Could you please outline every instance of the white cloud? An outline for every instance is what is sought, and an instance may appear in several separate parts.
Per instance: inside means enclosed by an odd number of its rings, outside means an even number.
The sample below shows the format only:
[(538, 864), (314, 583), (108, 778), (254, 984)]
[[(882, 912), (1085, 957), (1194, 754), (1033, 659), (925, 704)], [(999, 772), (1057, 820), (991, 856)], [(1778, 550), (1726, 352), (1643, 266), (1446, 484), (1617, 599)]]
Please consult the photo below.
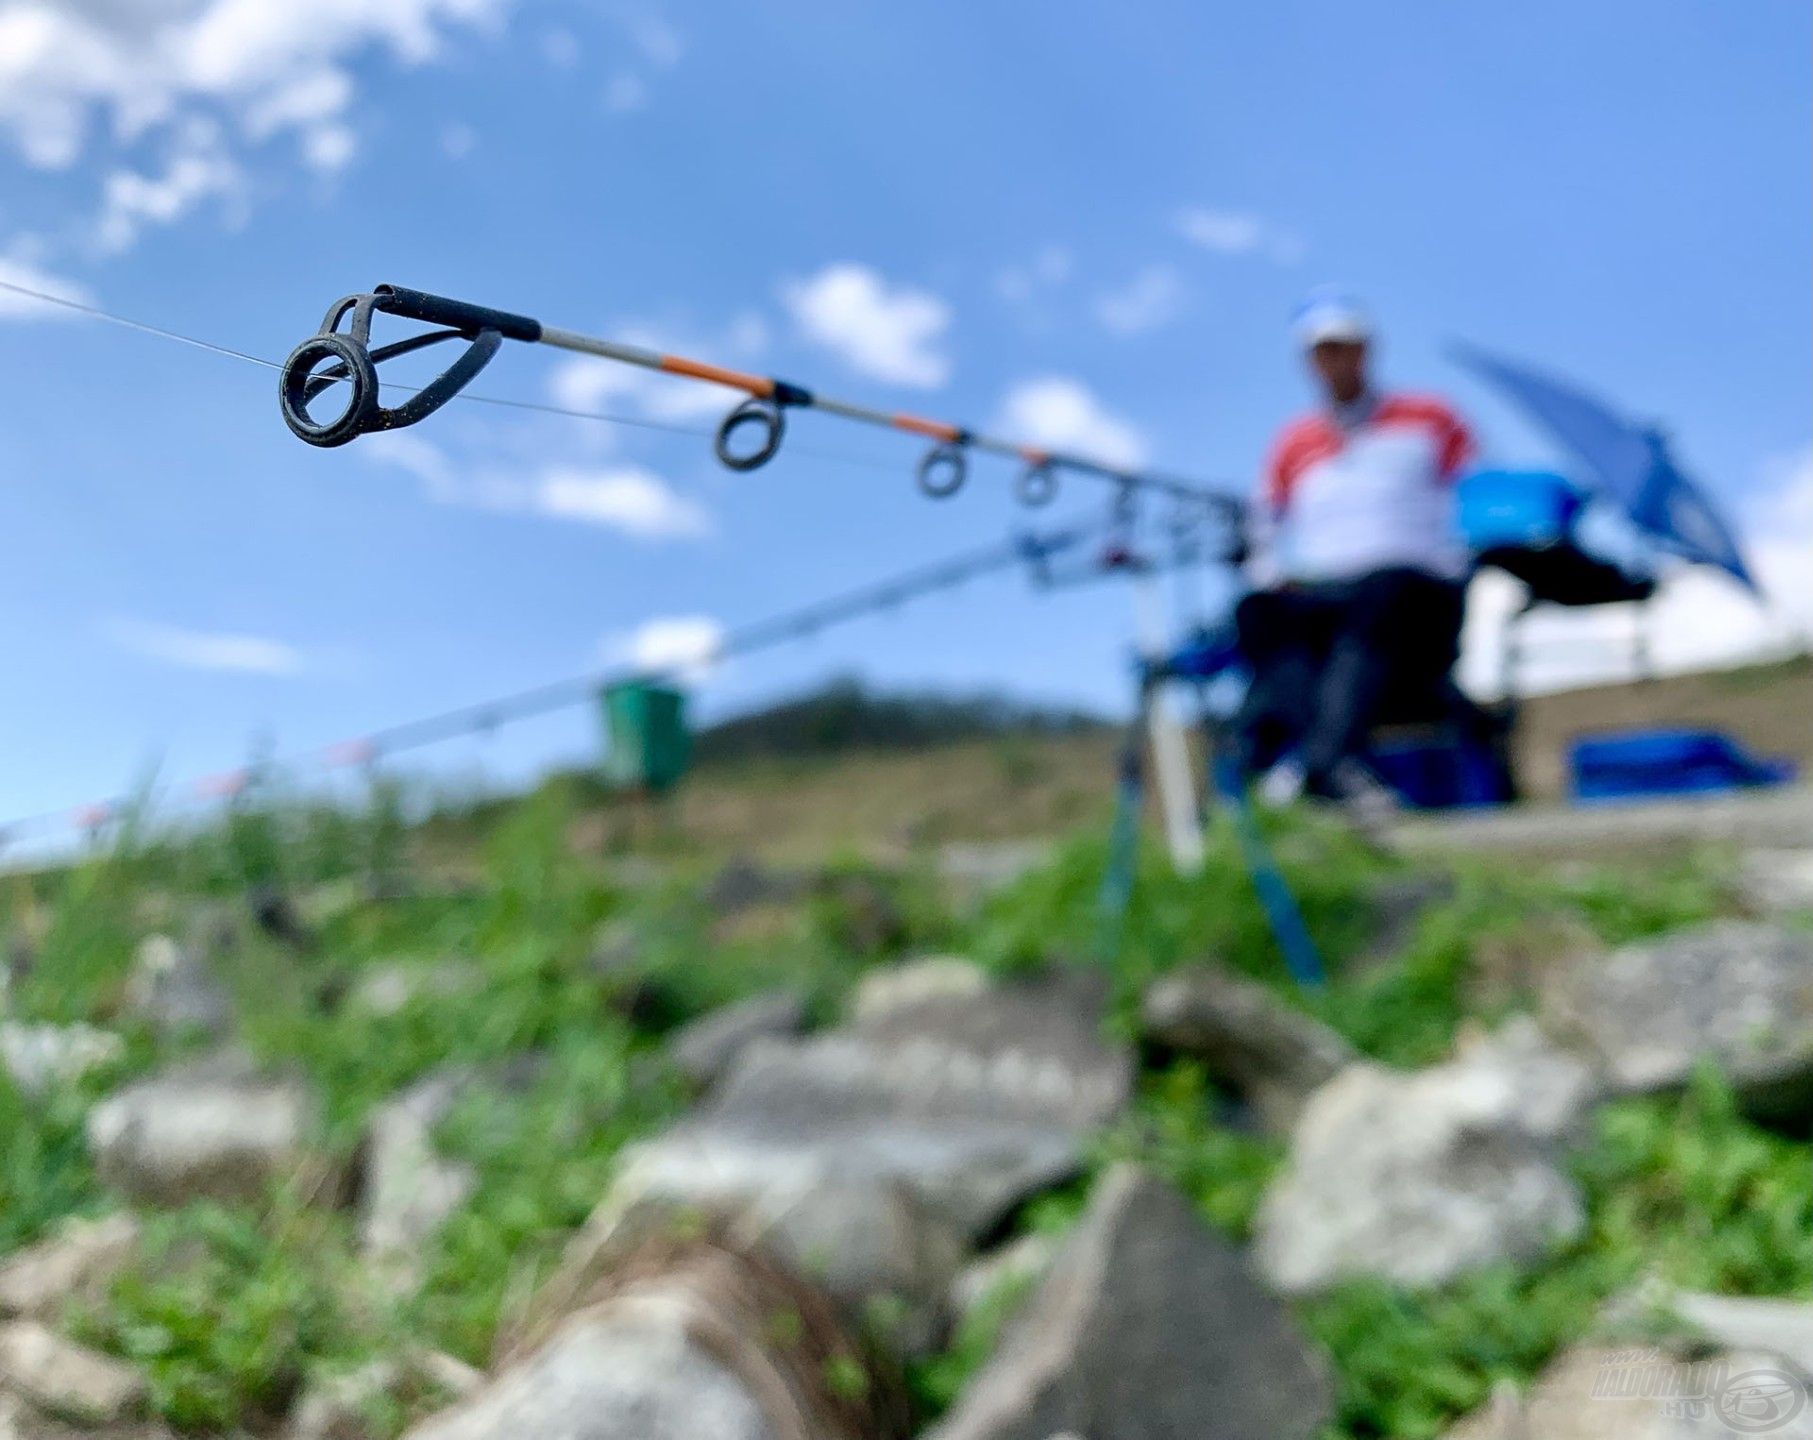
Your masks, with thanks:
[(1191, 244), (1218, 254), (1234, 256), (1262, 254), (1281, 265), (1294, 265), (1304, 257), (1306, 247), (1300, 236), (1251, 213), (1196, 206), (1181, 211), (1176, 220), (1176, 231)]
[[(1768, 465), (1754, 498), (1738, 514), (1749, 561), (1768, 598), (1764, 605), (1728, 578), (1703, 567), (1673, 567), (1644, 615), (1626, 605), (1579, 611), (1544, 610), (1524, 622), (1519, 632), (1527, 659), (1518, 669), (1525, 689), (1541, 691), (1626, 678), (1634, 674), (1634, 638), (1639, 622), (1647, 639), (1650, 664), (1662, 674), (1721, 667), (1804, 648), (1813, 630), (1813, 447)], [(1461, 677), (1474, 693), (1497, 694), (1501, 675), (1503, 622), (1522, 605), (1523, 587), (1508, 577), (1487, 571), (1471, 589)]]
[(248, 104), (243, 114), (248, 134), (255, 139), (262, 139), (279, 130), (290, 128), (305, 129), (331, 121), (345, 111), (353, 98), (352, 81), (346, 72), (329, 67), (308, 70)]
[(646, 109), (651, 97), (650, 88), (645, 80), (633, 73), (625, 72), (613, 77), (606, 85), (603, 98), (606, 110), (614, 114), (629, 114)]
[(677, 493), (659, 477), (638, 467), (623, 466), (605, 469), (556, 468), (539, 477), (531, 492), (531, 507), (540, 514), (607, 527), (640, 539), (698, 539), (712, 532), (711, 516), (699, 503)]
[(541, 47), (543, 58), (550, 67), (562, 70), (571, 70), (580, 62), (582, 52), (579, 40), (571, 31), (563, 27), (556, 27), (545, 31), (541, 38)]
[(1048, 245), (1040, 250), (1028, 263), (1005, 266), (996, 276), (995, 287), (1001, 298), (1013, 304), (1020, 305), (1031, 303), (1043, 293), (1058, 289), (1070, 279), (1074, 268), (1074, 259), (1069, 249), (1056, 245)]
[(171, 225), (208, 200), (219, 200), (235, 211), (243, 205), (244, 178), (238, 165), (226, 154), (217, 125), (197, 120), (179, 136), (161, 173), (153, 175), (122, 169), (110, 172), (103, 183), (102, 210), (95, 229), (96, 242), (104, 253), (117, 253), (130, 248), (146, 225)]
[(401, 470), (418, 480), (424, 496), (434, 503), (507, 514), (525, 514), (604, 527), (643, 541), (701, 539), (713, 532), (712, 514), (697, 501), (680, 494), (654, 473), (637, 466), (588, 467), (573, 465), (549, 466), (528, 479), (491, 469), (461, 469), (440, 448), (416, 435), (398, 431), (371, 435), (360, 449), (366, 457)]
[(86, 287), (47, 272), (21, 259), (0, 256), (0, 322), (75, 318), (75, 312), (2, 288), (6, 285), (19, 286), (80, 304), (94, 304), (94, 297)]
[(713, 667), (726, 634), (721, 623), (707, 615), (658, 617), (645, 622), (630, 633), (608, 638), (602, 648), (608, 663), (627, 664), (640, 670), (673, 675), (696, 682), (703, 679)]
[(676, 65), (683, 56), (685, 48), (684, 39), (677, 30), (666, 21), (655, 15), (644, 15), (630, 20), (629, 31), (632, 42), (649, 63), (663, 69)]
[(187, 668), (287, 678), (301, 673), (305, 665), (301, 652), (287, 643), (263, 636), (192, 630), (151, 621), (121, 618), (108, 622), (104, 630), (117, 645), (142, 657)]
[[(431, 61), (451, 31), (493, 21), (513, 0), (109, 0), (0, 0), (0, 141), (41, 169), (70, 168), (103, 134), (128, 144), (157, 133), (176, 140), (167, 173), (151, 177), (118, 165), (105, 180), (104, 242), (119, 249), (146, 223), (186, 215), (201, 196), (223, 193), (244, 163), (241, 142), (261, 143), (283, 132), (299, 136), (303, 161), (318, 170), (334, 170), (351, 158), (357, 142), (349, 121), (357, 98), (352, 60), (372, 50), (384, 50), (406, 65)], [(210, 158), (181, 139), (198, 125), (221, 127), (223, 142)]]
[(477, 134), (473, 127), (462, 122), (452, 122), (443, 127), (440, 138), (441, 148), (448, 158), (461, 161), (472, 152), (477, 143)]
[(1145, 333), (1161, 327), (1179, 317), (1185, 298), (1185, 287), (1176, 270), (1170, 266), (1154, 265), (1144, 269), (1123, 287), (1102, 293), (1095, 302), (1096, 315), (1104, 327), (1116, 335), (1129, 336)]
[(360, 448), (361, 455), (399, 468), (418, 480), (429, 498), (454, 503), (458, 488), (454, 467), (446, 455), (434, 444), (408, 429), (375, 433), (365, 438)]
[(348, 126), (336, 124), (317, 127), (304, 133), (302, 145), (303, 156), (311, 168), (322, 173), (330, 173), (344, 168), (358, 151), (358, 141), (355, 132)]
[[(619, 410), (665, 424), (690, 424), (721, 417), (744, 397), (741, 391), (712, 383), (660, 374), (627, 364), (592, 357), (577, 356), (561, 359), (549, 373), (548, 385), (551, 401), (564, 408), (584, 412)], [(753, 365), (768, 347), (768, 327), (759, 314), (748, 310), (734, 317), (723, 331), (694, 345), (689, 337), (673, 337), (659, 327), (630, 322), (610, 330), (626, 343), (663, 353), (685, 353), (736, 365)]]
[(831, 264), (812, 277), (782, 286), (782, 299), (799, 330), (810, 340), (832, 351), (859, 373), (890, 383), (928, 389), (943, 385), (950, 376), (951, 361), (940, 345), (953, 318), (948, 304), (929, 292), (890, 286), (874, 269), (856, 263)]
[(1049, 376), (1021, 382), (1009, 392), (999, 411), (998, 425), (1009, 438), (1045, 448), (1068, 451), (1116, 467), (1135, 468), (1145, 463), (1149, 447), (1139, 430), (1129, 422), (1110, 413), (1084, 384), (1069, 377)]

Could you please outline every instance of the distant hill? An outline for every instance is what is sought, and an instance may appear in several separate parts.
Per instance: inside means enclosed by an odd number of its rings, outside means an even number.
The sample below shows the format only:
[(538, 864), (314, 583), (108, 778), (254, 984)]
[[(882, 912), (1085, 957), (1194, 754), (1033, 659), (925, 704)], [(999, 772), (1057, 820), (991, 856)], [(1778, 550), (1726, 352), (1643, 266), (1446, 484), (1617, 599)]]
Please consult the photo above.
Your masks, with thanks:
[(914, 749), (957, 742), (1013, 736), (1036, 737), (1075, 735), (1100, 729), (1108, 723), (1101, 717), (1078, 709), (1036, 705), (989, 693), (965, 696), (931, 691), (876, 691), (854, 678), (842, 678), (806, 694), (792, 697), (731, 717), (700, 731), (694, 754), (701, 765), (714, 765), (763, 757), (829, 756), (857, 750)]

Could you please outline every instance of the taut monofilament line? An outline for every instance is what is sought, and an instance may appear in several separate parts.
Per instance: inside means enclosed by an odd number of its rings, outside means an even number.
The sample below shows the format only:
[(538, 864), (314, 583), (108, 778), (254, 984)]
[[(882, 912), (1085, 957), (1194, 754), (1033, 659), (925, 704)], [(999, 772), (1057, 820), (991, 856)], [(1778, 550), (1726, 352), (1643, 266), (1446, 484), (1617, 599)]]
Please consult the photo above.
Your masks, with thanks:
[[(1055, 497), (1062, 471), (1116, 484), (1126, 494), (1151, 490), (1204, 508), (1229, 525), (1237, 525), (1242, 505), (1233, 496), (1178, 477), (1110, 465), (1094, 458), (1001, 439), (950, 422), (839, 400), (791, 382), (545, 325), (534, 318), (392, 285), (380, 285), (368, 294), (348, 296), (330, 307), (319, 333), (297, 346), (282, 366), (279, 389), (283, 418), (296, 436), (318, 447), (340, 446), (364, 434), (417, 424), (454, 397), (491, 361), (505, 340), (539, 344), (742, 391), (747, 397), (726, 414), (714, 438), (716, 457), (732, 470), (748, 472), (766, 464), (781, 450), (789, 409), (811, 409), (934, 442), (917, 466), (918, 485), (929, 496), (945, 498), (963, 488), (971, 450), (1021, 462), (1014, 490), (1024, 505), (1041, 506)], [(440, 375), (393, 408), (380, 404), (378, 364), (438, 343), (463, 340), (467, 348)], [(370, 344), (372, 318), (379, 313), (440, 327), (375, 349)], [(309, 406), (331, 390), (337, 410), (328, 418), (316, 419)]]

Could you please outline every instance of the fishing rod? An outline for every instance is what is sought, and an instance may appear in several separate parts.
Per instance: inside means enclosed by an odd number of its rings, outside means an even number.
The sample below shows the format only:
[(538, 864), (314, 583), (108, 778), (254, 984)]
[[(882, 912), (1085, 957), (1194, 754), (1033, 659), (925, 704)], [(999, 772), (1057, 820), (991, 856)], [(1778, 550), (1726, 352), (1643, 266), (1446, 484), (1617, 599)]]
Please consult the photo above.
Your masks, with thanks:
[[(336, 448), (365, 434), (417, 425), (453, 398), (490, 363), (506, 340), (543, 345), (742, 391), (747, 396), (724, 416), (713, 441), (716, 458), (732, 471), (751, 472), (772, 460), (782, 447), (789, 409), (812, 409), (934, 442), (917, 466), (917, 485), (928, 496), (947, 499), (967, 481), (969, 452), (978, 451), (1022, 462), (1014, 493), (1028, 507), (1045, 506), (1056, 496), (1062, 472), (1114, 483), (1125, 494), (1147, 489), (1205, 509), (1231, 525), (1239, 525), (1244, 507), (1237, 497), (1180, 477), (1107, 464), (1091, 457), (1000, 439), (958, 424), (900, 412), (890, 412), (825, 395), (791, 382), (547, 325), (531, 317), (394, 285), (379, 285), (371, 293), (350, 295), (331, 305), (317, 334), (299, 344), (281, 366), (279, 393), (282, 416), (293, 433), (311, 445)], [(378, 365), (448, 341), (464, 341), (466, 348), (438, 376), (392, 407), (381, 404)], [(439, 327), (373, 348), (370, 329), (377, 313)], [(344, 404), (328, 418), (317, 419), (309, 407), (327, 391), (348, 386)]]
[[(632, 666), (574, 676), (396, 724), (284, 758), (264, 761), (260, 768), (372, 766), (385, 757), (467, 735), (488, 735), (503, 725), (589, 702), (601, 687), (620, 681), (674, 679), (698, 664), (716, 663), (787, 643), (1017, 565), (1033, 570), (1100, 533), (1110, 522), (1100, 519), (1041, 532), (1026, 531), (1001, 542), (970, 550), (729, 630), (699, 656), (678, 664)], [(69, 822), (90, 834), (129, 809), (132, 800), (118, 798), (24, 816), (0, 825), (0, 846)], [(235, 798), (253, 781), (252, 770), (243, 768), (210, 774), (172, 788), (198, 802)]]

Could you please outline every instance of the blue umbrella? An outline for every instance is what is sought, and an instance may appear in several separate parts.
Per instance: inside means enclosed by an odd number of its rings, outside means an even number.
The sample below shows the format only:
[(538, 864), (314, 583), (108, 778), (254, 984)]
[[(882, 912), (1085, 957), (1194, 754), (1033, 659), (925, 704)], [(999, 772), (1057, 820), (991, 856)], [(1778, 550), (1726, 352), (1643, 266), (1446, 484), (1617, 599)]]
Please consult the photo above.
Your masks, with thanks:
[(1633, 422), (1573, 385), (1468, 347), (1456, 350), (1458, 359), (1499, 387), (1551, 431), (1584, 463), (1601, 490), (1623, 508), (1637, 526), (1662, 546), (1688, 560), (1724, 570), (1753, 592), (1762, 594), (1744, 559), (1735, 535), (1699, 487), (1678, 467), (1658, 429)]

